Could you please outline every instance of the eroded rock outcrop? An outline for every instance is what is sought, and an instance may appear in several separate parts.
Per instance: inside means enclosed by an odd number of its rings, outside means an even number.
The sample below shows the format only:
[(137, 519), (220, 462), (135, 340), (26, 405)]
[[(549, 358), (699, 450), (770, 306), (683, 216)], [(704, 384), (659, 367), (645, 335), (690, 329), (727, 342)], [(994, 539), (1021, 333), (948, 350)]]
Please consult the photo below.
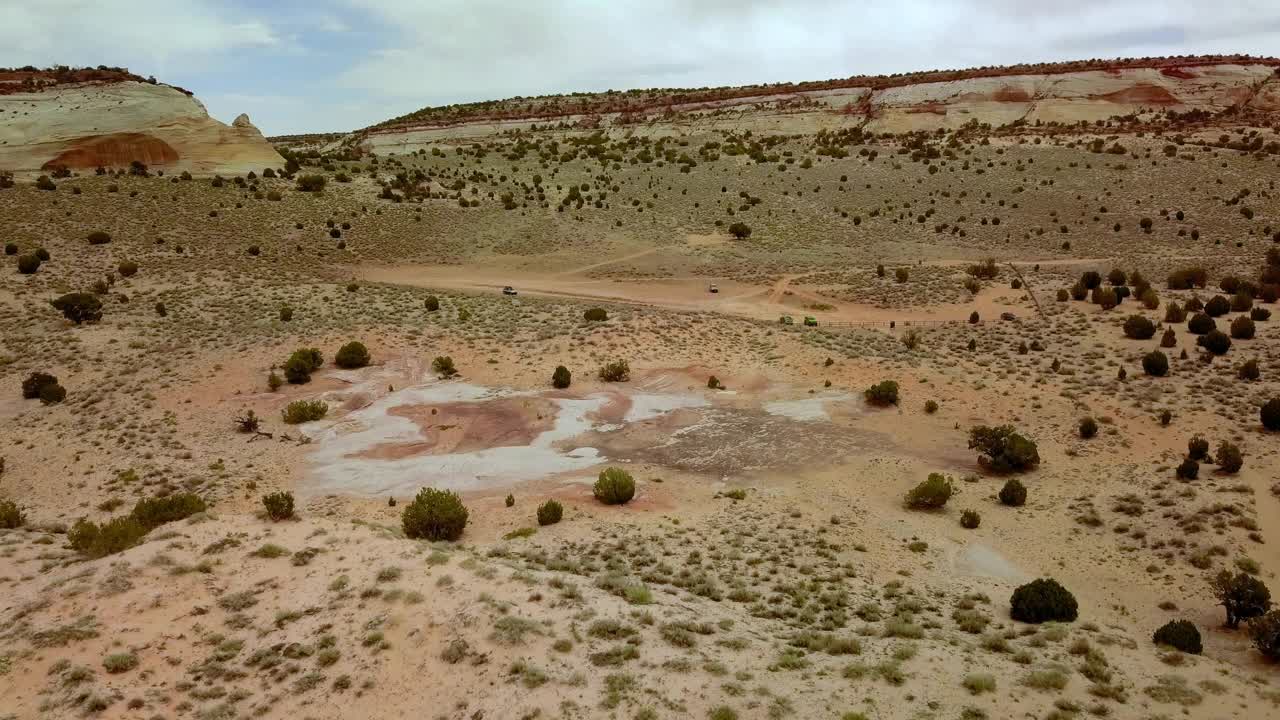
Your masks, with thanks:
[(194, 174), (239, 173), (284, 165), (284, 161), (245, 115), (239, 116), (231, 126), (212, 119), (200, 102), (182, 90), (162, 84), (129, 79), (120, 81), (73, 82), (33, 88), (10, 82), (0, 97), (0, 169), (19, 172), (38, 171), (58, 164), (78, 170), (127, 167), (135, 160), (165, 171), (189, 171)]

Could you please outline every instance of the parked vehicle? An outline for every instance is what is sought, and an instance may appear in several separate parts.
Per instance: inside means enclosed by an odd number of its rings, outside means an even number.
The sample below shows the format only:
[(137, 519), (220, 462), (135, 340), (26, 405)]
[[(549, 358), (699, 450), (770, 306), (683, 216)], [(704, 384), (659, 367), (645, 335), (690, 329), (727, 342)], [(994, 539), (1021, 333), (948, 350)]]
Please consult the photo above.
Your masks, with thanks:
[(818, 322), (815, 317), (809, 316), (805, 316), (803, 322), (804, 326), (818, 326)]
[(1000, 317), (1004, 321), (1014, 321), (1017, 319), (1015, 314), (1011, 312), (1003, 312)]
[(789, 325), (793, 325), (794, 323), (793, 317), (789, 315), (785, 315), (780, 317), (779, 324)]
[(711, 293), (718, 293), (719, 291), (718, 286), (714, 283), (709, 285), (708, 290)]
[(511, 296), (515, 296), (519, 293), (511, 286), (504, 286), (501, 292), (505, 295)]

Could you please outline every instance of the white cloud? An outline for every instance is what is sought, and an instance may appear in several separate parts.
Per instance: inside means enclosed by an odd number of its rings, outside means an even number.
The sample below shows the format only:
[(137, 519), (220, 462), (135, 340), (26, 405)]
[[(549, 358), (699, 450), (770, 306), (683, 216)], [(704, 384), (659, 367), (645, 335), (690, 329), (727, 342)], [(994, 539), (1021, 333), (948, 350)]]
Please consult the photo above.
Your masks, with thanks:
[(232, 10), (229, 6), (203, 0), (131, 0), (127, 2), (105, 2), (90, 0), (44, 0), (21, 4), (10, 2), (0, 6), (0, 65), (113, 65), (141, 67), (156, 73), (206, 62), (208, 55), (237, 49), (273, 47), (283, 41), (265, 21)]

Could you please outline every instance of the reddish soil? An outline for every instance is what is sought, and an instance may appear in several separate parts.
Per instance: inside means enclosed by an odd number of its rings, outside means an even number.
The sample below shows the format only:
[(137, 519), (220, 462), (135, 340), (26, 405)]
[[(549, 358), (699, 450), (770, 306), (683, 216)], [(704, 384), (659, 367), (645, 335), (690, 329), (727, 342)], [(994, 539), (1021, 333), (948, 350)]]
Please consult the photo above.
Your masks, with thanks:
[(1031, 96), (1025, 89), (1008, 86), (1004, 86), (992, 94), (992, 100), (999, 102), (1030, 102)]
[(450, 403), (437, 406), (407, 405), (390, 408), (388, 415), (406, 418), (417, 424), (426, 440), (418, 443), (385, 443), (354, 456), (359, 458), (380, 459), (400, 459), (412, 456), (470, 452), (495, 447), (530, 445), (537, 436), (553, 427), (557, 408), (553, 403), (543, 399), (515, 397), (476, 403)]
[(1181, 79), (1192, 79), (1198, 76), (1196, 74), (1182, 67), (1166, 67), (1161, 69), (1161, 74), (1165, 76)]
[(149, 166), (170, 164), (179, 160), (179, 153), (167, 143), (150, 135), (139, 133), (118, 133), (107, 135), (93, 136), (77, 140), (74, 145), (43, 165), (44, 170), (59, 165), (70, 168), (124, 167), (136, 160)]

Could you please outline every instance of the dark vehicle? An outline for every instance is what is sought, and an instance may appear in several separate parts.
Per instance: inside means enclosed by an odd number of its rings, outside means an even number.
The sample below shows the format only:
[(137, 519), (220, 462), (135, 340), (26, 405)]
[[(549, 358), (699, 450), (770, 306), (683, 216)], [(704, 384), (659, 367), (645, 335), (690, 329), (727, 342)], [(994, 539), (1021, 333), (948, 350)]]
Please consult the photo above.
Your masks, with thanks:
[(519, 293), (511, 286), (504, 286), (501, 292), (505, 295), (511, 296), (515, 296)]
[(1000, 315), (1002, 321), (1014, 321), (1017, 319), (1014, 313), (1010, 312), (1005, 312)]

